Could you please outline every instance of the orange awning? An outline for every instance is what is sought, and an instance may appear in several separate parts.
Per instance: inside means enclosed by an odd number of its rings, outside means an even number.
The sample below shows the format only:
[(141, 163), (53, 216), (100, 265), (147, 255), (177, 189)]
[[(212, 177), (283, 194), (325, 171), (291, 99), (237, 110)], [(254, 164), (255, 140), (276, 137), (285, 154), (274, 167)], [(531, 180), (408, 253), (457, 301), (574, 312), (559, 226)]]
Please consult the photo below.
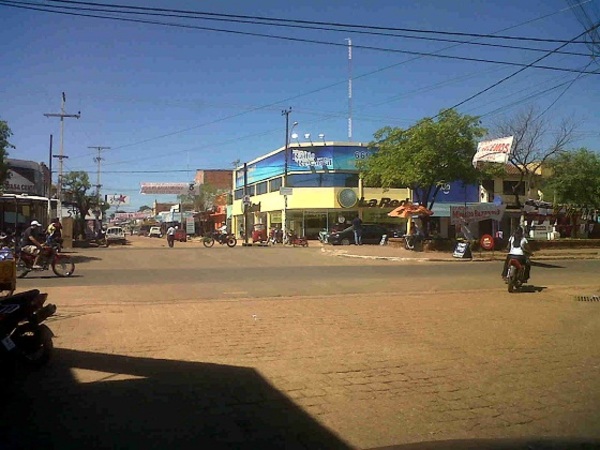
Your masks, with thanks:
[(417, 215), (418, 216), (429, 215), (427, 216), (433, 215), (433, 211), (430, 210), (421, 205), (416, 205), (411, 203), (407, 203), (391, 211), (388, 215), (390, 217), (408, 218), (408, 217)]

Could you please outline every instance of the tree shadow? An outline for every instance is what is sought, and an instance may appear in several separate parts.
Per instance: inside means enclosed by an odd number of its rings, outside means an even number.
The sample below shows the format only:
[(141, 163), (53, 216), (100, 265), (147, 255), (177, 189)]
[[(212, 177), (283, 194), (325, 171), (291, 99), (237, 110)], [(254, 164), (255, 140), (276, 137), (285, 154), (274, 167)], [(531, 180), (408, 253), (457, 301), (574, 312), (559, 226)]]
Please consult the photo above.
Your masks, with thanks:
[(75, 264), (88, 263), (86, 262), (97, 261), (102, 260), (102, 258), (92, 256), (77, 254), (69, 254), (70, 258)]
[(209, 449), (232, 448), (280, 449), (309, 448), (348, 449), (349, 445), (321, 425), (270, 384), (253, 368), (124, 356), (62, 349), (57, 349), (51, 365), (37, 372), (24, 373), (14, 387), (11, 398), (3, 400), (0, 411), (0, 448), (7, 449), (55, 448), (60, 449), (100, 448), (147, 449)]

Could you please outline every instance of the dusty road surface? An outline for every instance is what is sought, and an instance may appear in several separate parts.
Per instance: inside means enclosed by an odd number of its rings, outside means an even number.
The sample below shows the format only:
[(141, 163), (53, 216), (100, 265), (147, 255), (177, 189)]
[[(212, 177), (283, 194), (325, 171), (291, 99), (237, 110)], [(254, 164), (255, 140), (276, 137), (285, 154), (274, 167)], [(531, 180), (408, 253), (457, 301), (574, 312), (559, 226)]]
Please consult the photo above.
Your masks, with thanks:
[(132, 246), (76, 250), (77, 276), (65, 280), (38, 273), (19, 282), (19, 289), (42, 288), (59, 307), (57, 316), (47, 322), (55, 333), (56, 355), (51, 365), (36, 373), (24, 373), (0, 409), (1, 448), (366, 448), (455, 439), (566, 439), (573, 441), (600, 439), (600, 303), (575, 298), (600, 294), (600, 263), (572, 261), (548, 262), (534, 269), (530, 291), (511, 295), (499, 280), (498, 263), (416, 263), (339, 258), (316, 249), (205, 248), (189, 242), (167, 250), (162, 241), (138, 238)]

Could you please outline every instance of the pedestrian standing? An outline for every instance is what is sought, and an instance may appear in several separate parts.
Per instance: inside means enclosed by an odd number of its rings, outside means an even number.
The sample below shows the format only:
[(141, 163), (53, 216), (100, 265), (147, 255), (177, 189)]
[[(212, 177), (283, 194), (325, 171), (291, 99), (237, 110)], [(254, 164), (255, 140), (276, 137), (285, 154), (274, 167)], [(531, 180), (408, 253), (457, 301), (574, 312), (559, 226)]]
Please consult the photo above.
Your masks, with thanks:
[(354, 235), (354, 239), (355, 245), (362, 245), (362, 231), (363, 227), (362, 225), (362, 221), (359, 216), (357, 216), (353, 219), (352, 223)]

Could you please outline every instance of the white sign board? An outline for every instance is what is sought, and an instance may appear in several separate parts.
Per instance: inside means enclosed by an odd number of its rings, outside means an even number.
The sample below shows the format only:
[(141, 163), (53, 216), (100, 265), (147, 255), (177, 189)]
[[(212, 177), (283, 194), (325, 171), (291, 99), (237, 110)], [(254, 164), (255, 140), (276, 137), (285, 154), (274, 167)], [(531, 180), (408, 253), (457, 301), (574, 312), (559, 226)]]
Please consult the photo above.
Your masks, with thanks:
[(507, 205), (496, 205), (492, 203), (481, 203), (481, 204), (462, 206), (450, 206), (450, 223), (453, 225), (457, 225), (467, 223), (477, 222), (490, 219), (500, 221), (504, 213)]
[(105, 201), (111, 206), (125, 206), (130, 204), (130, 196), (119, 194), (112, 194), (110, 195), (106, 195), (105, 197)]
[(251, 199), (249, 195), (244, 195), (242, 201), (243, 204), (247, 206), (251, 205)]
[(200, 184), (192, 183), (140, 183), (140, 194), (175, 195), (200, 195)]
[(9, 169), (8, 172), (10, 176), (6, 181), (4, 187), (6, 192), (14, 193), (35, 194), (35, 184), (31, 181), (18, 173)]
[(279, 193), (281, 194), (279, 195), (292, 195), (293, 193), (293, 189), (290, 187), (280, 187)]
[(487, 141), (483, 141), (478, 144), (477, 151), (473, 158), (472, 163), (475, 167), (479, 161), (485, 162), (502, 163), (506, 164), (508, 162), (508, 158), (512, 150), (513, 136), (502, 138)]

